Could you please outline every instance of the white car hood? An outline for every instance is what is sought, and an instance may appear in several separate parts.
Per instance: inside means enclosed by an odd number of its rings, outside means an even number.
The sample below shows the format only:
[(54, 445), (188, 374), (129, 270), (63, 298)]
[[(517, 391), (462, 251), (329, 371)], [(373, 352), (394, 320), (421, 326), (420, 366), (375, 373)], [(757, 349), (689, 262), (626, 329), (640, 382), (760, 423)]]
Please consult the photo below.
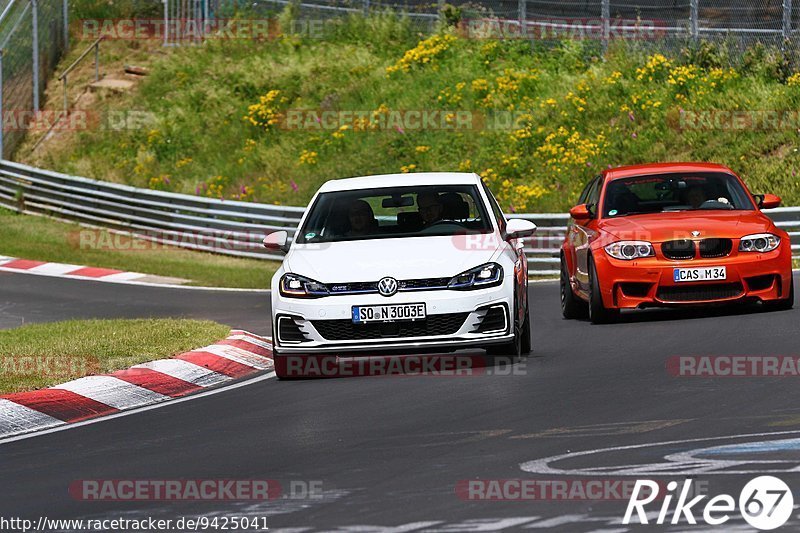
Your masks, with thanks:
[(425, 237), (391, 238), (316, 244), (295, 244), (284, 260), (286, 271), (302, 275), (323, 283), (336, 283), (377, 281), (386, 275), (401, 280), (452, 276), (490, 261), (496, 249), (465, 249), (458, 237), (448, 236), (431, 236)]

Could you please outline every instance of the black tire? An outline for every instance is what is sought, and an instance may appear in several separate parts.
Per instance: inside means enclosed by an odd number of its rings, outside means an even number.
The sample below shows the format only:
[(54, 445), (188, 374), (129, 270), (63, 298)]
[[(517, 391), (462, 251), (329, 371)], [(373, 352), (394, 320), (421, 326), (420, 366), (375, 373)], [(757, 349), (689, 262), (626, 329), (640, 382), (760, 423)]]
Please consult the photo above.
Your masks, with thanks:
[(589, 310), (589, 318), (593, 324), (601, 324), (614, 322), (619, 317), (619, 310), (606, 308), (603, 304), (602, 300), (601, 291), (594, 261), (590, 257), (589, 262), (590, 294), (588, 308)]
[(531, 328), (529, 308), (526, 305), (525, 315), (525, 319), (522, 326), (521, 351), (521, 355), (526, 355), (530, 353), (532, 349)]
[(561, 308), (564, 319), (579, 319), (588, 317), (588, 307), (586, 303), (578, 298), (574, 293), (569, 282), (569, 275), (567, 269), (566, 262), (562, 254), (561, 259), (560, 286)]
[(794, 281), (792, 276), (790, 284), (789, 296), (785, 299), (776, 301), (769, 304), (769, 308), (775, 310), (789, 310), (793, 308), (794, 302)]

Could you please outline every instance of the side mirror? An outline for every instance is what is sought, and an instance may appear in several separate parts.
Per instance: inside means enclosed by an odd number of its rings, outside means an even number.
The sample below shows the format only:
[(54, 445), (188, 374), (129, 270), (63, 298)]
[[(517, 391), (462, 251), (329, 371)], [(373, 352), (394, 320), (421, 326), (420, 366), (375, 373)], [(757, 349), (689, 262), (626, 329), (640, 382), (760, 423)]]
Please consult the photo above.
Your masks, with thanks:
[(572, 218), (577, 221), (586, 221), (592, 218), (592, 214), (587, 204), (580, 204), (575, 206), (570, 209), (569, 213)]
[(781, 199), (779, 196), (772, 194), (766, 194), (762, 195), (755, 195), (760, 209), (770, 209), (779, 207), (781, 203)]
[(276, 231), (267, 235), (262, 242), (265, 248), (272, 251), (279, 251), (285, 253), (289, 251), (289, 245), (287, 244), (288, 234), (286, 231), (280, 230), (282, 231)]
[(510, 240), (527, 237), (533, 235), (537, 228), (533, 222), (522, 219), (511, 219), (507, 221), (505, 232), (505, 239)]

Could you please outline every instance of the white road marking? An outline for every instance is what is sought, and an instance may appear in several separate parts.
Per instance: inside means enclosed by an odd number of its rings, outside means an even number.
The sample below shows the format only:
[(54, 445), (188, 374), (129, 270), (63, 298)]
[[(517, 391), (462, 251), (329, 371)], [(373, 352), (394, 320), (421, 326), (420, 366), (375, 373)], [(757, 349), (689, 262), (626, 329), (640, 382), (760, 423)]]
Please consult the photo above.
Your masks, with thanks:
[(201, 387), (207, 387), (219, 384), (230, 380), (231, 378), (190, 362), (178, 359), (163, 359), (136, 365), (130, 368), (144, 368), (154, 370), (178, 379), (192, 383)]
[(40, 274), (56, 276), (61, 276), (70, 272), (83, 268), (81, 265), (63, 264), (57, 263), (46, 263), (29, 269), (30, 272)]
[(146, 274), (131, 272), (123, 272), (119, 273), (111, 274), (95, 278), (101, 281), (112, 282), (131, 281), (146, 276)]
[(49, 428), (65, 424), (66, 423), (48, 415), (11, 401), (4, 399), (0, 399), (0, 437), (22, 431), (28, 431), (40, 428), (42, 429)]
[(274, 372), (271, 372), (233, 383), (228, 386), (216, 388), (166, 402), (162, 402), (100, 417), (79, 422), (67, 424), (37, 432), (20, 435), (4, 439), (0, 439), (0, 445), (4, 444), (32, 438), (61, 431), (68, 430), (88, 425), (99, 423), (113, 419), (132, 415), (201, 398), (222, 393), (242, 387), (251, 385), (272, 378), (276, 376)]
[[(529, 473), (555, 475), (608, 475), (612, 473), (616, 475), (643, 475), (653, 470), (659, 470), (663, 473), (664, 467), (674, 463), (655, 463), (648, 465), (621, 465), (605, 467), (562, 469), (549, 466), (553, 463), (567, 459), (572, 459), (605, 453), (672, 445), (727, 440), (795, 435), (800, 434), (800, 430), (788, 430), (777, 432), (768, 432), (688, 439), (594, 449), (578, 452), (573, 452), (534, 460), (519, 464), (522, 470)], [(701, 468), (703, 475), (713, 475), (754, 474), (772, 472), (768, 469), (710, 470), (706, 468)], [(684, 470), (669, 470), (670, 475), (696, 474), (696, 468), (685, 469), (686, 465), (682, 465)], [(752, 460), (726, 461), (731, 463), (751, 464), (755, 462), (770, 462)], [(785, 472), (786, 468), (773, 471), (776, 472)], [(680, 455), (676, 453), (671, 456), (678, 458)], [(719, 461), (720, 465), (725, 462)], [(792, 462), (788, 460), (782, 462)]]
[(125, 410), (171, 399), (169, 397), (122, 380), (112, 376), (89, 376), (58, 385), (51, 388), (56, 389), (67, 390), (120, 410)]

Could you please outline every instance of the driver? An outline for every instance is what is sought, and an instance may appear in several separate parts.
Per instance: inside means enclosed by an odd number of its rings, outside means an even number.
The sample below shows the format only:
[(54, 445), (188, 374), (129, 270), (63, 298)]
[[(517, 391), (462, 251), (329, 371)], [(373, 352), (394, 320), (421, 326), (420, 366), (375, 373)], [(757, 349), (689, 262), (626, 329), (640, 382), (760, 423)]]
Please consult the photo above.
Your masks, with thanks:
[(694, 209), (698, 209), (707, 199), (704, 189), (700, 186), (695, 186), (690, 188), (687, 194), (687, 200), (690, 206)]
[(417, 194), (417, 200), (418, 210), (425, 227), (429, 226), (442, 219), (443, 211), (443, 205), (437, 192), (426, 192), (428, 191)]

